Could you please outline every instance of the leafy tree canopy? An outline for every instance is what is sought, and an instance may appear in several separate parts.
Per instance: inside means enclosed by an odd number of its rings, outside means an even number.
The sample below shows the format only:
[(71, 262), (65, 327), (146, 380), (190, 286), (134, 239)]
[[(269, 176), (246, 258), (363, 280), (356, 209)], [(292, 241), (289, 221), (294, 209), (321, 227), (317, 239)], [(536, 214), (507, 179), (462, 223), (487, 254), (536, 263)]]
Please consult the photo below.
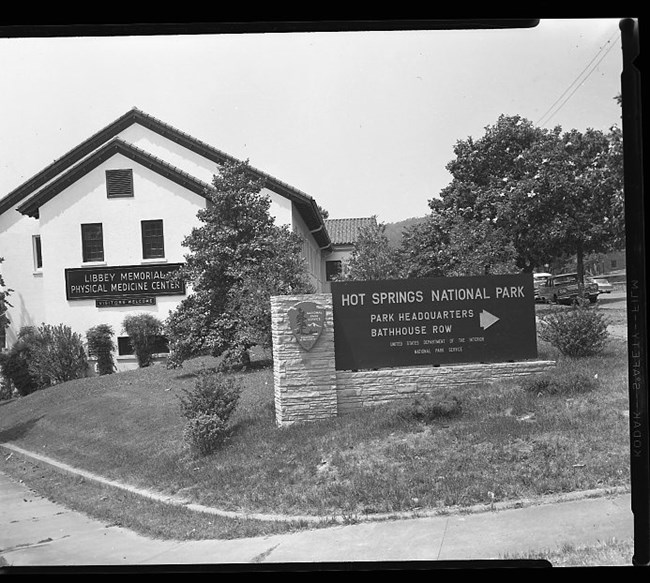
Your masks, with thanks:
[(311, 292), (301, 251), (302, 239), (285, 226), (277, 226), (269, 212), (271, 199), (261, 192), (263, 181), (254, 177), (247, 162), (233, 162), (225, 165), (214, 179), (207, 206), (198, 212), (200, 223), (182, 242), (189, 249), (185, 263), (177, 275), (191, 285), (191, 291), (166, 321), (166, 334), (170, 341), (170, 365), (179, 365), (187, 358), (200, 355), (224, 356), (224, 362), (248, 361), (248, 350), (255, 345), (271, 346), (270, 296), (275, 295)]
[(531, 271), (563, 254), (577, 254), (579, 272), (584, 253), (605, 251), (620, 247), (624, 236), (622, 144), (621, 132), (615, 126), (607, 133), (595, 130), (562, 132), (561, 128), (541, 129), (522, 117), (501, 115), (495, 125), (487, 127), (484, 135), (478, 141), (471, 138), (457, 142), (454, 151), (457, 157), (446, 165), (452, 176), (452, 182), (440, 192), (440, 197), (429, 201), (431, 214), (426, 223), (408, 231), (404, 236), (403, 245), (405, 256), (410, 258), (409, 268), (411, 275), (434, 274), (477, 273), (484, 263), (486, 271), (494, 273), (509, 270)]
[[(4, 330), (9, 324), (9, 320), (6, 314), (8, 309), (11, 305), (8, 300), (9, 295), (11, 294), (12, 290), (5, 287), (5, 283), (2, 276), (2, 274), (0, 271), (0, 330)], [(4, 257), (0, 257), (0, 264), (4, 261)]]
[(344, 278), (350, 280), (373, 280), (399, 278), (402, 274), (399, 253), (390, 243), (385, 231), (387, 225), (377, 222), (375, 216), (375, 220), (360, 229), (359, 235), (347, 264)]

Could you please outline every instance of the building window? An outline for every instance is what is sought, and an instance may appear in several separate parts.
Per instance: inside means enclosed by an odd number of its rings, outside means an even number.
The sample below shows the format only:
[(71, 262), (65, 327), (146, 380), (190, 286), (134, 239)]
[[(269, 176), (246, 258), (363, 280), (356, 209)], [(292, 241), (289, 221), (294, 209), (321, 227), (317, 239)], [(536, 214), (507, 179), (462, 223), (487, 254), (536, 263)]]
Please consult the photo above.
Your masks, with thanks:
[(104, 261), (103, 236), (102, 223), (93, 223), (91, 224), (81, 224), (82, 236), (82, 254), (83, 262), (91, 262)]
[[(118, 356), (130, 356), (134, 355), (134, 351), (131, 340), (128, 336), (122, 336), (117, 338), (118, 344)], [(153, 342), (152, 354), (164, 354), (169, 353), (169, 348), (168, 339), (163, 336), (155, 336), (151, 339)]]
[(42, 258), (41, 238), (39, 234), (32, 237), (33, 251), (34, 270), (41, 270), (43, 265)]
[(164, 251), (163, 220), (145, 220), (141, 222), (143, 259), (163, 258), (165, 256)]
[(133, 177), (131, 169), (121, 169), (117, 170), (106, 170), (106, 180), (107, 194), (108, 198), (130, 197), (134, 197), (133, 188)]
[(326, 277), (327, 281), (333, 281), (337, 276), (341, 274), (342, 270), (342, 261), (338, 260), (339, 261), (326, 261)]

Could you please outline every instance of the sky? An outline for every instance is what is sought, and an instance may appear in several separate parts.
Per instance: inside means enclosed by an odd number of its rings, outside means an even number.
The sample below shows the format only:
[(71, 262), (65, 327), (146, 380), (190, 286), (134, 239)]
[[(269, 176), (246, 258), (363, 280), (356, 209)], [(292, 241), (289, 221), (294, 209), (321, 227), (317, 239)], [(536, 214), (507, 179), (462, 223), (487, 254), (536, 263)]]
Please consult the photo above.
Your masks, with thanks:
[(334, 218), (377, 216), (378, 221), (388, 223), (428, 214), (428, 203), (452, 180), (444, 166), (454, 158), (453, 146), (460, 140), (480, 138), (501, 114), (522, 116), (541, 127), (561, 126), (564, 131), (622, 127), (620, 108), (615, 99), (620, 92), (622, 61), (619, 18), (543, 19), (535, 28), (484, 30), (410, 30), (70, 37), (0, 38), (0, 198), (97, 131), (135, 107), (259, 169), (313, 197)]

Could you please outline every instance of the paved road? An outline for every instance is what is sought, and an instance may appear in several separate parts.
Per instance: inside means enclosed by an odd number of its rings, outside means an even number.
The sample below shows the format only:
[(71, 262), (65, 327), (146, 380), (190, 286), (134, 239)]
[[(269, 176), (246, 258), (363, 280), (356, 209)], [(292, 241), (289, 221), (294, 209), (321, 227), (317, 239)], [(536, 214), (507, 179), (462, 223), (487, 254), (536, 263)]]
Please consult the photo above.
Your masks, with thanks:
[(615, 290), (608, 294), (600, 294), (598, 300), (598, 305), (604, 309), (619, 309), (626, 310), (627, 306), (627, 296), (625, 291), (619, 290)]
[(319, 570), (319, 565), (354, 563), (366, 566), (408, 562), (416, 568), (431, 568), (453, 562), (511, 559), (526, 553), (558, 548), (564, 545), (593, 545), (601, 541), (630, 539), (633, 535), (633, 516), (630, 509), (630, 494), (622, 494), (561, 501), (518, 509), (509, 509), (476, 513), (364, 523), (271, 536), (231, 540), (178, 541), (153, 540), (121, 527), (109, 526), (46, 499), (0, 472), (0, 565), (12, 567), (58, 567), (198, 565), (251, 567), (255, 565), (309, 565), (309, 569)]

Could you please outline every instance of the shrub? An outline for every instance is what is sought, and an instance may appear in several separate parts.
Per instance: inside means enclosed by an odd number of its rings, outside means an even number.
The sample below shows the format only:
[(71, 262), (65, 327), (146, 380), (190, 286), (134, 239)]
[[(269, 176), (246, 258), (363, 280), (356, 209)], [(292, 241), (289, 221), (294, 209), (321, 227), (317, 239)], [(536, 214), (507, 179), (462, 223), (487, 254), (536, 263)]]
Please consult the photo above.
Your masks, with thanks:
[(115, 345), (112, 339), (113, 334), (113, 330), (110, 325), (102, 324), (89, 329), (86, 334), (88, 353), (91, 357), (97, 358), (98, 375), (112, 374), (115, 370), (115, 365), (113, 357), (113, 353)]
[(187, 420), (183, 432), (184, 439), (190, 446), (195, 451), (202, 456), (208, 455), (217, 449), (217, 448), (224, 440), (227, 433), (227, 424), (218, 415), (213, 415), (201, 413), (195, 417)]
[(578, 304), (567, 310), (556, 310), (542, 316), (539, 321), (539, 337), (556, 348), (564, 355), (572, 357), (592, 356), (603, 351), (608, 335), (607, 324), (603, 314), (582, 304)]
[(137, 358), (139, 367), (143, 368), (149, 366), (152, 362), (157, 339), (161, 335), (163, 323), (151, 314), (145, 313), (140, 314), (127, 315), (123, 322), (123, 329), (129, 337), (134, 351)]
[(522, 386), (525, 391), (543, 395), (564, 395), (568, 396), (590, 392), (596, 389), (598, 385), (596, 379), (592, 376), (583, 372), (575, 371), (558, 371), (537, 375), (526, 381)]
[(430, 423), (442, 419), (448, 419), (460, 416), (462, 413), (462, 405), (460, 399), (454, 395), (450, 396), (446, 394), (440, 395), (420, 395), (416, 397), (400, 410), (400, 417), (404, 419), (410, 419), (426, 423)]
[(16, 341), (9, 351), (2, 355), (0, 361), (0, 365), (3, 375), (11, 381), (19, 395), (25, 396), (41, 388), (37, 378), (30, 370), (29, 364), (32, 358), (33, 352), (37, 349), (36, 332), (35, 327), (23, 327), (20, 330)]
[[(7, 400), (11, 398), (13, 389), (12, 384), (8, 378), (4, 374), (0, 374), (0, 401)], [(0, 353), (0, 371), (2, 371), (3, 362), (4, 358), (4, 353)]]
[(29, 369), (31, 373), (37, 380), (39, 386), (43, 387), (83, 377), (87, 374), (88, 363), (82, 337), (66, 325), (60, 324), (55, 326), (43, 324), (36, 331), (33, 348), (29, 363)]
[(241, 382), (236, 378), (220, 373), (201, 371), (196, 380), (193, 390), (185, 389), (179, 398), (181, 413), (187, 420), (184, 430), (184, 437), (190, 446), (201, 455), (206, 455), (212, 452), (228, 438), (231, 432), (230, 419), (237, 405), (241, 392)]
[(21, 328), (16, 342), (1, 360), (2, 372), (13, 384), (20, 395), (24, 396), (51, 385), (86, 376), (88, 363), (81, 336), (62, 324), (55, 326), (44, 324), (37, 328), (30, 326)]

